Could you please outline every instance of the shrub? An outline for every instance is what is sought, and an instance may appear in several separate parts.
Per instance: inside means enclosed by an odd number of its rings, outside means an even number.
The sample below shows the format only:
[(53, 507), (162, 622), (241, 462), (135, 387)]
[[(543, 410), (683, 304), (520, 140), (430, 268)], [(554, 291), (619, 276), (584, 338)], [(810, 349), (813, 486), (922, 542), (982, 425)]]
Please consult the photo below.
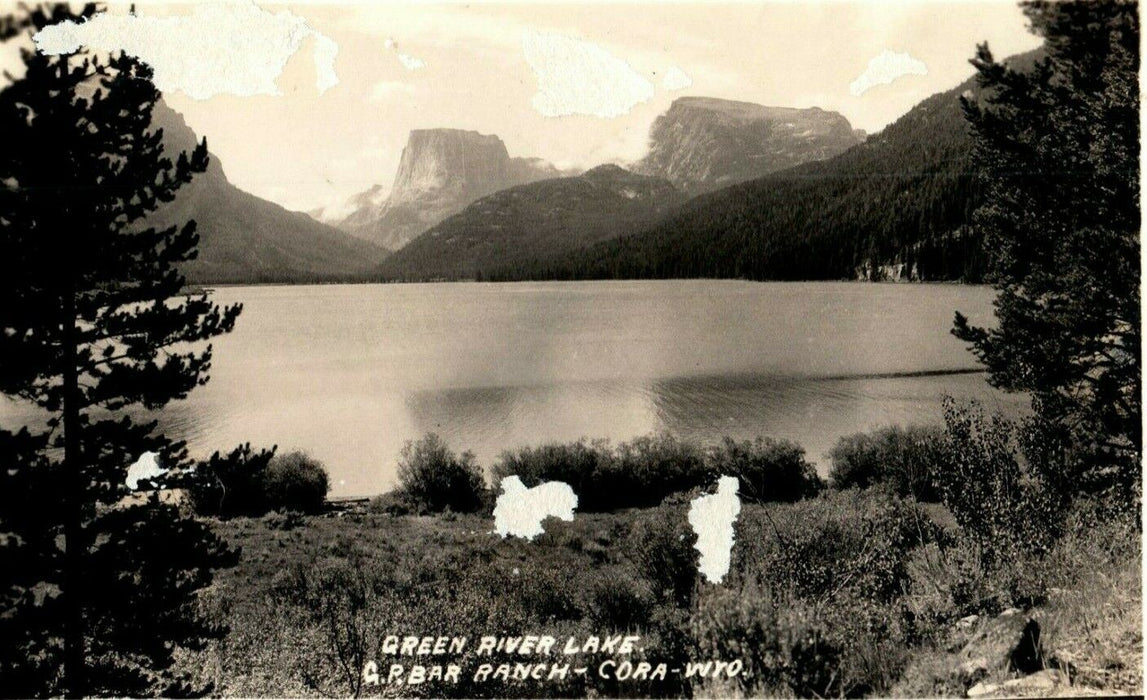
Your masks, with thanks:
[(566, 444), (555, 443), (503, 452), (491, 470), (493, 484), (497, 486), (506, 476), (517, 475), (525, 486), (533, 487), (545, 482), (558, 481), (568, 484), (578, 496), (578, 510), (584, 512), (598, 512), (605, 510), (601, 485), (607, 474), (607, 465), (612, 459), (612, 450), (608, 442), (603, 440), (590, 443), (584, 440)]
[(668, 495), (715, 483), (716, 475), (710, 472), (702, 448), (695, 443), (679, 439), (666, 432), (656, 435), (642, 436), (617, 446), (613, 459), (606, 462), (605, 469), (608, 479), (600, 485), (601, 491), (596, 497), (614, 505), (606, 510), (627, 507), (650, 507), (659, 504)]
[(959, 405), (947, 398), (945, 406), (944, 468), (938, 472), (939, 491), (958, 525), (978, 553), (983, 567), (991, 569), (1026, 556), (1046, 553), (1058, 535), (1062, 525), (1063, 503), (1046, 485), (1021, 454), (1021, 432), (1015, 424), (998, 414), (988, 418), (978, 404)]
[(313, 514), (322, 512), (329, 489), (329, 479), (326, 469), (321, 463), (302, 452), (296, 451), (289, 453), (275, 456), (269, 463), (263, 476), (263, 488), (268, 507), (277, 510), (281, 509)]
[(370, 499), (367, 508), (369, 512), (394, 516), (410, 515), (412, 511), (411, 504), (406, 501), (401, 493), (395, 492), (388, 492), (376, 496)]
[(480, 467), (476, 463), (472, 453), (464, 452), (460, 457), (455, 455), (438, 435), (432, 433), (417, 442), (407, 442), (401, 453), (398, 467), (399, 493), (402, 498), (416, 507), (429, 512), (440, 512), (449, 509), (455, 512), (475, 512), (483, 506), (485, 486)]
[(754, 441), (737, 442), (726, 436), (721, 444), (707, 452), (708, 471), (715, 475), (736, 476), (739, 480), (739, 494), (743, 501), (764, 502), (770, 501), (791, 502), (815, 495), (824, 487), (812, 464), (805, 460), (804, 449), (792, 441), (758, 438)]
[(816, 697), (853, 696), (841, 684), (841, 650), (828, 639), (824, 625), (817, 620), (814, 610), (800, 600), (777, 600), (769, 590), (751, 586), (742, 590), (715, 588), (706, 591), (692, 620), (692, 629), (703, 655), (718, 659), (741, 659), (746, 669), (735, 679), (741, 693), (732, 693), (727, 689), (714, 689), (717, 696), (743, 696), (748, 697), (777, 696)]
[(226, 455), (216, 452), (207, 460), (196, 465), (198, 474), (189, 487), (189, 498), (196, 512), (202, 515), (225, 517), (264, 515), (269, 509), (263, 479), (269, 464), (274, 456), (275, 448), (254, 452), (248, 444), (244, 444)]
[(504, 452), (491, 471), (496, 484), (508, 475), (517, 475), (528, 488), (549, 481), (561, 481), (570, 485), (579, 498), (578, 509), (583, 512), (604, 512), (633, 507), (651, 507), (657, 505), (668, 495), (711, 483), (713, 478), (706, 464), (703, 450), (696, 444), (664, 434), (639, 437), (613, 447), (606, 441), (553, 444)]
[(687, 609), (692, 602), (698, 581), (699, 552), (695, 548), (697, 537), (688, 522), (683, 509), (676, 507), (666, 507), (638, 515), (629, 537), (629, 550), (638, 572), (649, 585), (654, 594), (662, 603)]
[(491, 470), (495, 483), (510, 475), (517, 475), (528, 488), (549, 481), (561, 481), (570, 485), (579, 496), (579, 512), (604, 512), (627, 508), (656, 506), (670, 496), (713, 485), (721, 474), (740, 478), (742, 496), (751, 501), (793, 501), (816, 493), (823, 487), (813, 468), (805, 459), (803, 449), (791, 442), (759, 438), (755, 441), (736, 442), (728, 438), (717, 447), (707, 450), (697, 443), (664, 433), (639, 437), (613, 447), (606, 441), (553, 444), (505, 452)]
[(901, 496), (912, 496), (921, 501), (934, 502), (941, 500), (936, 484), (937, 474), (943, 463), (944, 443), (944, 429), (939, 426), (892, 426), (840, 438), (829, 454), (832, 464), (830, 479), (833, 488), (864, 488), (885, 483)]

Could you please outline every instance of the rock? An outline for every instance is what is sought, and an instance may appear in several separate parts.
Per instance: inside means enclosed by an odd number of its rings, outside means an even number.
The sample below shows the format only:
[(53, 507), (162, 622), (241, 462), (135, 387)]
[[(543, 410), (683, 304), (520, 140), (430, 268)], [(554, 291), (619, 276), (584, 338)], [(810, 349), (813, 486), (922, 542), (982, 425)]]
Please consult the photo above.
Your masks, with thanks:
[(964, 665), (1026, 674), (1044, 669), (1044, 656), (1040, 641), (1039, 622), (1012, 608), (980, 627), (959, 653)]
[(960, 677), (965, 680), (965, 685), (979, 680), (985, 676), (989, 670), (989, 665), (987, 659), (983, 657), (979, 657), (964, 662), (959, 666)]
[(392, 250), (397, 250), (418, 235), (482, 197), (513, 186), (562, 175), (553, 165), (537, 158), (511, 158), (499, 136), (458, 129), (419, 129), (411, 131), (402, 153), (392, 189), (385, 197), (379, 185), (353, 196), (341, 210), (339, 220), (324, 213), (323, 218), (343, 230)]
[(385, 277), (399, 279), (474, 279), (501, 269), (528, 269), (539, 260), (555, 260), (572, 252), (652, 224), (673, 207), (687, 200), (667, 179), (635, 174), (615, 165), (601, 165), (577, 176), (557, 178), (515, 186), (478, 199), (458, 213), (435, 225), (386, 260), (379, 268)]
[(1018, 678), (1005, 681), (1002, 686), (1010, 693), (1024, 692), (1022, 693), (1035, 692), (1041, 694), (1069, 684), (1067, 676), (1058, 669), (1046, 669)]
[[(173, 201), (163, 203), (145, 219), (146, 226), (160, 229), (194, 220), (199, 240), (197, 257), (179, 265), (179, 269), (194, 284), (247, 283), (262, 281), (314, 282), (321, 279), (362, 273), (378, 264), (386, 252), (300, 213), (291, 211), (239, 189), (227, 179), (221, 159), (210, 153), (207, 170), (179, 189)], [(199, 135), (189, 127), (182, 115), (159, 99), (151, 114), (153, 130), (162, 130), (165, 155), (174, 162), (181, 152), (192, 150), (199, 141)]]
[(981, 616), (973, 614), (960, 619), (956, 623), (956, 629), (963, 631), (971, 629), (979, 620)]
[(829, 158), (863, 141), (864, 135), (853, 130), (847, 119), (838, 113), (815, 108), (803, 109), (764, 106), (757, 104), (705, 97), (686, 97), (675, 100), (668, 111), (656, 119), (650, 132), (650, 152), (635, 167), (636, 172), (666, 178), (685, 191), (696, 194), (752, 179), (803, 163)]
[(991, 684), (980, 682), (975, 685), (967, 691), (967, 698), (976, 698), (988, 696), (998, 691), (1000, 686), (996, 684)]

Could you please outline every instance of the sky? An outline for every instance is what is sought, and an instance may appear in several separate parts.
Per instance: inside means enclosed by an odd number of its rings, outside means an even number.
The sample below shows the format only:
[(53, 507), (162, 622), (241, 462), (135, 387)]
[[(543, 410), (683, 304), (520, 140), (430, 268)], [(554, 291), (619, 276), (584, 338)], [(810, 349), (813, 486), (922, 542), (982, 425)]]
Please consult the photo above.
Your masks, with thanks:
[[(816, 107), (841, 112), (857, 128), (877, 132), (929, 95), (953, 87), (971, 75), (970, 58), (978, 42), (987, 41), (999, 57), (1039, 46), (1014, 2), (883, 2), (635, 3), (618, 2), (548, 3), (207, 4), (137, 3), (137, 17), (147, 21), (143, 33), (112, 22), (42, 37), (41, 49), (68, 52), (77, 44), (106, 48), (101, 42), (115, 41), (153, 63), (167, 100), (208, 143), (234, 185), (296, 211), (334, 205), (377, 184), (389, 188), (410, 129), (452, 127), (499, 135), (512, 156), (541, 157), (563, 168), (585, 168), (608, 162), (626, 163), (643, 156), (651, 123), (679, 96), (704, 96), (734, 99), (775, 106)], [(11, 50), (0, 56), (0, 67), (13, 67)], [(123, 16), (126, 5), (112, 5), (111, 16)]]

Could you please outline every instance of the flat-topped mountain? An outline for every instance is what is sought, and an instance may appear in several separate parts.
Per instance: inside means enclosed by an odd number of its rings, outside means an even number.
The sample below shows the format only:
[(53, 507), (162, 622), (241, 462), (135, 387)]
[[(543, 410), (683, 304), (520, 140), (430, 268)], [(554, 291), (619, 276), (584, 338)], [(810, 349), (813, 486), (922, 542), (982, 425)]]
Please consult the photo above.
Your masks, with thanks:
[[(198, 258), (183, 265), (182, 269), (190, 283), (304, 282), (347, 278), (377, 265), (386, 255), (386, 251), (314, 220), (305, 214), (291, 211), (241, 190), (229, 182), (219, 159), (212, 154), (207, 170), (179, 189), (173, 201), (160, 207), (148, 220), (148, 224), (163, 227), (195, 219), (200, 240)], [(160, 100), (152, 111), (152, 127), (163, 130), (165, 150), (173, 157), (196, 146), (199, 138), (179, 114)]]
[(342, 230), (391, 250), (398, 250), (419, 234), (481, 197), (512, 186), (559, 176), (560, 172), (547, 162), (532, 158), (511, 158), (499, 136), (458, 129), (420, 129), (411, 131), (403, 151), (392, 189), (384, 200), (377, 186), (352, 198), (341, 217), (328, 221)]
[(853, 129), (847, 119), (838, 113), (815, 108), (803, 109), (765, 106), (752, 103), (705, 97), (685, 97), (675, 100), (667, 111), (656, 119), (650, 131), (649, 153), (633, 168), (639, 173), (667, 178), (680, 188), (692, 194), (705, 192), (752, 179), (808, 162), (829, 158), (863, 141), (864, 133)]
[(959, 99), (963, 93), (978, 90), (974, 77), (953, 89), (926, 98), (892, 124), (841, 154), (700, 195), (646, 230), (570, 254), (564, 265), (554, 260), (547, 265), (551, 275), (561, 278), (668, 278), (715, 277), (772, 280), (841, 279), (979, 279), (983, 269), (982, 242), (970, 222), (979, 200), (970, 157), (972, 142)]
[(665, 213), (685, 201), (685, 195), (665, 179), (635, 174), (615, 165), (603, 165), (578, 176), (549, 179), (503, 190), (480, 199), (426, 232), (386, 260), (380, 269), (380, 277), (413, 280), (495, 278), (511, 274), (515, 269), (532, 268), (586, 246), (650, 225)]

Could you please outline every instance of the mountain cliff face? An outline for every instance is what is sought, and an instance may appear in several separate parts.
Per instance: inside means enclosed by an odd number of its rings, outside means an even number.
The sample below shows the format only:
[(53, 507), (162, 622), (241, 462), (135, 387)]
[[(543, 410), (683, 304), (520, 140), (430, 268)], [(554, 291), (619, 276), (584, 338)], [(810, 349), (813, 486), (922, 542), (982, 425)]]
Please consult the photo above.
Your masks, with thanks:
[(604, 165), (574, 177), (549, 179), (502, 190), (472, 203), (461, 212), (441, 222), (384, 261), (379, 277), (408, 280), (498, 278), (512, 276), (519, 269), (531, 269), (578, 249), (651, 224), (685, 200), (685, 196), (667, 180), (635, 174), (614, 165)]
[[(195, 220), (200, 238), (198, 258), (181, 266), (190, 283), (301, 282), (348, 278), (375, 266), (386, 256), (386, 251), (314, 220), (305, 214), (289, 211), (278, 205), (240, 190), (227, 180), (220, 160), (212, 154), (207, 171), (197, 175), (177, 192), (174, 201), (162, 206), (147, 221), (148, 225), (164, 227)], [(199, 139), (180, 115), (161, 101), (153, 109), (152, 126), (163, 130), (165, 150), (173, 160), (179, 153), (193, 149)]]
[(649, 154), (634, 167), (637, 172), (666, 178), (687, 192), (697, 194), (745, 181), (808, 162), (832, 157), (865, 140), (863, 131), (854, 130), (843, 115), (817, 108), (803, 109), (764, 106), (752, 103), (701, 97), (686, 97), (675, 100), (668, 111), (657, 118), (651, 129)]
[[(892, 124), (855, 147), (826, 160), (811, 162), (695, 197), (648, 228), (597, 244), (545, 264), (545, 275), (562, 279), (723, 277), (762, 280), (867, 279), (981, 280), (986, 262), (981, 236), (972, 225), (972, 213), (979, 207), (980, 193), (970, 155), (973, 144), (960, 102), (961, 94), (976, 95), (979, 89), (974, 78), (952, 89), (925, 99)], [(538, 277), (527, 269), (517, 276), (526, 279)], [(1013, 60), (1020, 66), (1031, 59), (1026, 54)]]
[(502, 189), (560, 175), (556, 168), (542, 160), (510, 157), (504, 144), (497, 136), (455, 129), (412, 130), (402, 154), (392, 190), (383, 201), (377, 187), (351, 198), (344, 216), (330, 221), (340, 229), (391, 250), (398, 250), (419, 234), (462, 209), (475, 200)]

